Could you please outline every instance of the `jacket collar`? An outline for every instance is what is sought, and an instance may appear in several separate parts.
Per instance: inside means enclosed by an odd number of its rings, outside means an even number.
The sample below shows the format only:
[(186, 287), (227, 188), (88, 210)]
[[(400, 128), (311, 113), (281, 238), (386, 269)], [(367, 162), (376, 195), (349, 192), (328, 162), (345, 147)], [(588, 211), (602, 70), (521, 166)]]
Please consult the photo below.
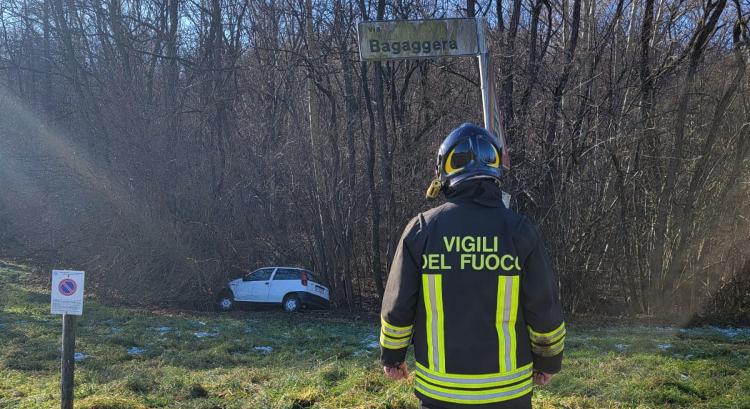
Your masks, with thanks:
[(446, 190), (446, 196), (448, 201), (457, 203), (470, 201), (486, 207), (498, 207), (503, 208), (505, 207), (502, 201), (502, 190), (493, 180), (486, 178), (478, 179), (465, 181), (452, 188)]

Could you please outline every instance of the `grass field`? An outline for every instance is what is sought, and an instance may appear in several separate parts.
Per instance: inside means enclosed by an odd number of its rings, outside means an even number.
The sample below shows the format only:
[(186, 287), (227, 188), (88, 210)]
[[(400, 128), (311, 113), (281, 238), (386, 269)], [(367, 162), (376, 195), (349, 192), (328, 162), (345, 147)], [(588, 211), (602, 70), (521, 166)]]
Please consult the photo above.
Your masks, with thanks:
[[(174, 314), (106, 307), (94, 300), (86, 300), (85, 312), (80, 322), (77, 349), (82, 355), (76, 370), (76, 407), (89, 409), (142, 408), (223, 408), (278, 409), (333, 408), (405, 409), (418, 407), (408, 383), (384, 380), (378, 365), (377, 320), (346, 318), (340, 313), (310, 312), (289, 315), (278, 311), (254, 311), (231, 314)], [(563, 372), (554, 378), (550, 386), (535, 389), (535, 408), (750, 408), (750, 330), (707, 328), (684, 330), (672, 328), (637, 326), (594, 327), (571, 323)], [(0, 408), (38, 408), (59, 407), (58, 379), (61, 318), (49, 314), (49, 290), (33, 283), (30, 268), (0, 262), (0, 339)]]

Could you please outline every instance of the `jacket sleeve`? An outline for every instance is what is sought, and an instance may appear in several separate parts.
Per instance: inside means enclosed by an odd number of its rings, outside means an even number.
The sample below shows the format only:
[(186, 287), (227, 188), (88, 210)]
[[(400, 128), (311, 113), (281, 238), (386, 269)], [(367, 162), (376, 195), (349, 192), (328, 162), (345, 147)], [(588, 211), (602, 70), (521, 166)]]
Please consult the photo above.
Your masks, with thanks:
[(522, 296), (521, 302), (531, 343), (534, 369), (549, 373), (558, 373), (561, 369), (566, 331), (554, 273), (548, 254), (537, 230), (525, 217), (519, 235), (525, 243), (525, 256), (523, 263), (521, 284)]
[(417, 250), (418, 237), (424, 224), (424, 218), (420, 215), (410, 221), (405, 229), (396, 250), (384, 293), (381, 312), (381, 329), (380, 336), (381, 358), (384, 365), (391, 365), (405, 361), (408, 346), (411, 342), (416, 312), (420, 275), (421, 250)]

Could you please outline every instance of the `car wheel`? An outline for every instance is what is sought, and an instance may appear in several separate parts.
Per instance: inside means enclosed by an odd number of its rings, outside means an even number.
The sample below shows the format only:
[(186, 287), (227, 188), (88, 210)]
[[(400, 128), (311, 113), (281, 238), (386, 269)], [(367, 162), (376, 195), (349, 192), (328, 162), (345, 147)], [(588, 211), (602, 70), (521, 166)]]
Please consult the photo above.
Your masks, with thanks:
[(300, 310), (302, 306), (301, 302), (298, 296), (294, 295), (295, 294), (290, 294), (285, 297), (282, 304), (284, 311), (289, 312), (296, 312)]
[(222, 293), (222, 294), (218, 299), (217, 303), (217, 307), (220, 312), (228, 312), (233, 310), (235, 306), (233, 295), (228, 291), (227, 291)]

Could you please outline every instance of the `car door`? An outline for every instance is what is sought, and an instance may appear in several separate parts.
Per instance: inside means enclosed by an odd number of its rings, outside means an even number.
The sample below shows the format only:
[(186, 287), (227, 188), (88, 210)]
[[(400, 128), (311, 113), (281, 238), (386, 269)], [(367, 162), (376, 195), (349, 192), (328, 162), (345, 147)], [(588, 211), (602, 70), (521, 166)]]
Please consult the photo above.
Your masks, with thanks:
[(280, 303), (282, 302), (285, 295), (291, 292), (298, 291), (301, 284), (300, 274), (300, 270), (288, 268), (278, 268), (271, 282), (268, 298), (269, 302)]
[(239, 301), (258, 302), (268, 302), (266, 301), (268, 294), (270, 281), (274, 272), (275, 268), (261, 268), (243, 277), (243, 281), (235, 291), (235, 299)]

